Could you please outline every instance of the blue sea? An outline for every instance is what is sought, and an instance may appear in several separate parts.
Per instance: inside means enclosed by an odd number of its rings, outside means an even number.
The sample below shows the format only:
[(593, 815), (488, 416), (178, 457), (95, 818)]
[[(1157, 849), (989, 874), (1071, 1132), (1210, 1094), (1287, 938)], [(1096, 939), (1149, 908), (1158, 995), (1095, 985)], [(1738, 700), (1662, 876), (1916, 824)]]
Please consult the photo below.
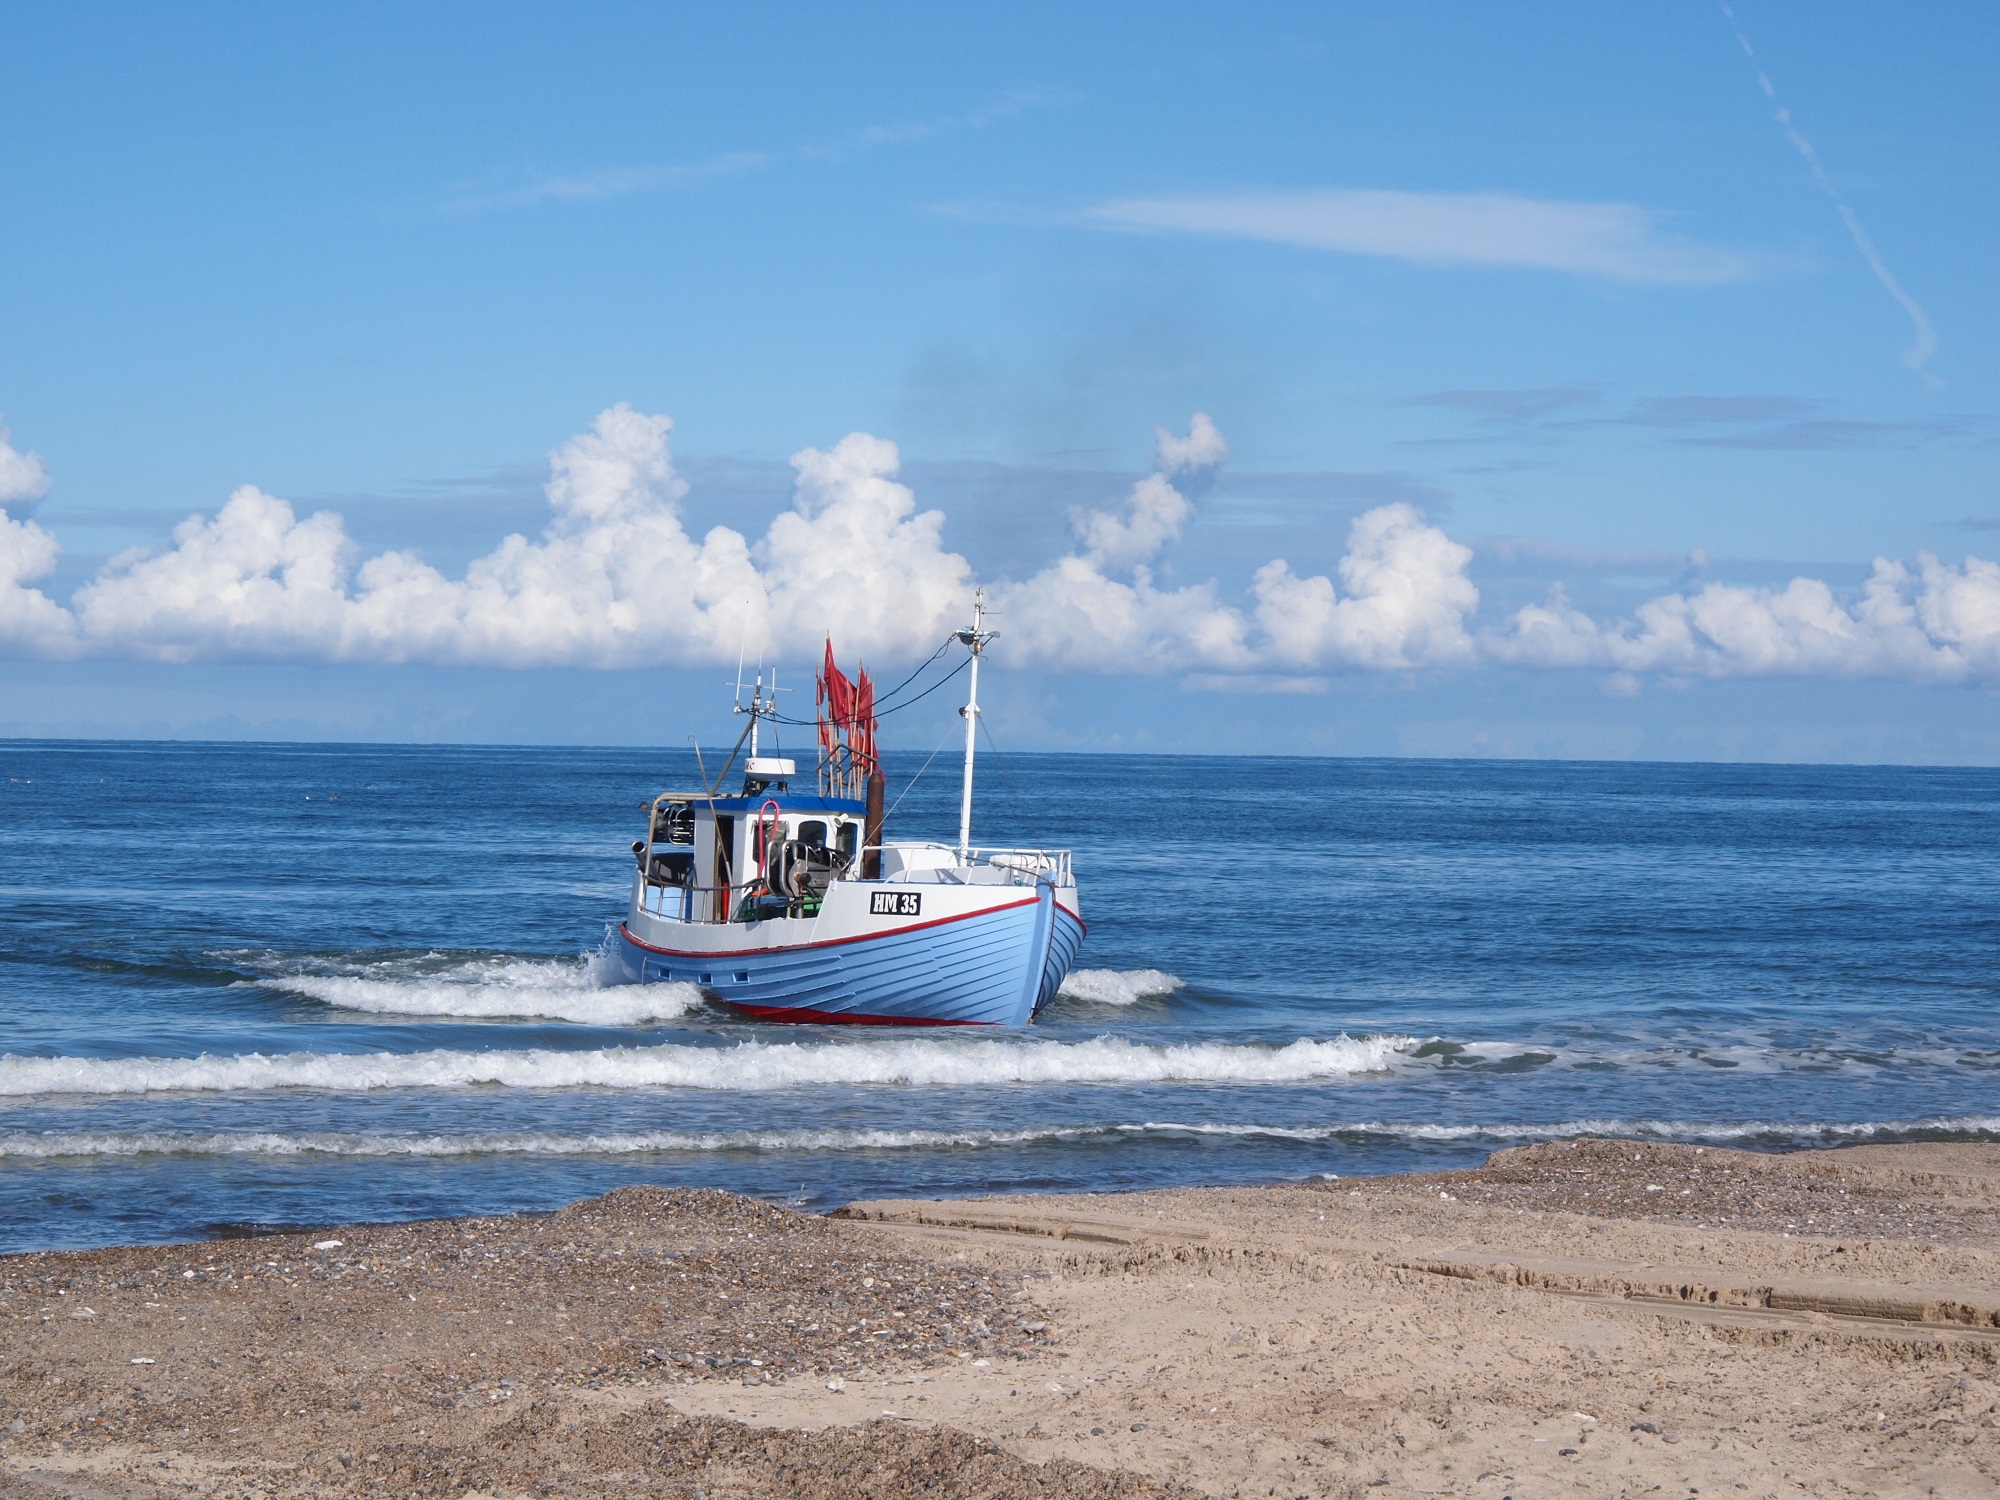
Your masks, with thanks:
[[(2000, 771), (1947, 769), (1014, 755), (983, 758), (977, 837), (1073, 847), (1089, 934), (1068, 992), (1025, 1034), (771, 1027), (737, 1019), (678, 986), (623, 986), (604, 943), (625, 902), (643, 800), (696, 776), (685, 751), (12, 742), (0, 756), (0, 1250), (180, 1239), (236, 1229), (542, 1209), (631, 1182), (712, 1185), (819, 1208), (857, 1197), (1283, 1181), (1475, 1164), (1505, 1144), (1606, 1134), (1771, 1148), (1869, 1141), (2000, 1139)], [(891, 836), (951, 836), (956, 824), (957, 764), (890, 757)]]

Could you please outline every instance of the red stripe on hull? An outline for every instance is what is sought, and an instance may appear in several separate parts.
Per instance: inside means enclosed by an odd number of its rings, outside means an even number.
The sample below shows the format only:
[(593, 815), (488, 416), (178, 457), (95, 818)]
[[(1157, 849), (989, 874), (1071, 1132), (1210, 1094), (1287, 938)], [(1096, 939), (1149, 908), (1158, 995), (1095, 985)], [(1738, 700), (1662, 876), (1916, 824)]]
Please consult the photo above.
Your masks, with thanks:
[(724, 1000), (720, 1002), (754, 1019), (807, 1024), (850, 1024), (892, 1026), (975, 1026), (996, 1024), (987, 1022), (876, 1015), (851, 1012), (836, 1012), (804, 1007), (779, 1007), (754, 1005)]

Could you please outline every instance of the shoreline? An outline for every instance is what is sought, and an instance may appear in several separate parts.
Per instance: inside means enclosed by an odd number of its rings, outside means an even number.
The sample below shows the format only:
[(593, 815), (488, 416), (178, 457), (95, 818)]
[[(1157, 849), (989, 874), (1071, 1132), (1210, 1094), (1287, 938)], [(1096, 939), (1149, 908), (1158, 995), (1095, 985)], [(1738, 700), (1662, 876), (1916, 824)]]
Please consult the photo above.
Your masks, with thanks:
[(864, 1202), (818, 1217), (715, 1191), (628, 1188), (548, 1214), (360, 1226), (234, 1239), (0, 1257), (0, 1495), (584, 1494), (833, 1495), (1467, 1494), (1816, 1493), (1966, 1493), (2000, 1489), (2000, 1146), (1920, 1143), (1772, 1153), (1590, 1139), (1500, 1150), (1478, 1169), (1282, 1186)]

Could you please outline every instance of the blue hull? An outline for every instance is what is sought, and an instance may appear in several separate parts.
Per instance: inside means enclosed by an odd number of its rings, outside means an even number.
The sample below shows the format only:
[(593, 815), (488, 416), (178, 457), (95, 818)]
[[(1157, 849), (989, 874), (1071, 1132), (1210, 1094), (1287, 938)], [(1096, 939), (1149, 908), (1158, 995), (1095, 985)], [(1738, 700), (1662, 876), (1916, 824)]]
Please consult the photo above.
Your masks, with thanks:
[(914, 929), (828, 943), (704, 954), (655, 948), (619, 928), (626, 964), (642, 982), (692, 982), (730, 1006), (756, 1018), (804, 1023), (1024, 1026), (1054, 997), (1081, 944), (1083, 925), (1054, 901), (1052, 888), (1042, 884), (1030, 901)]
[(1041, 985), (1034, 1009), (1037, 1014), (1056, 997), (1062, 983), (1073, 966), (1085, 935), (1085, 929), (1081, 920), (1057, 904), (1054, 909), (1054, 926), (1044, 966)]

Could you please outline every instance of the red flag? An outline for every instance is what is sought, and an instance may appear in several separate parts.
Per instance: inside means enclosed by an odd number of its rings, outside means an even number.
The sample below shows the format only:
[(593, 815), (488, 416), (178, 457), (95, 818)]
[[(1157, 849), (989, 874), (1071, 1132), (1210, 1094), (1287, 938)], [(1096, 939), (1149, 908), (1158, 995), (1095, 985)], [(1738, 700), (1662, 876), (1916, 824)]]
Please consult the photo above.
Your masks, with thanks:
[(853, 706), (853, 727), (850, 732), (849, 743), (872, 769), (875, 758), (874, 684), (864, 668), (860, 671)]
[(829, 717), (835, 726), (843, 726), (852, 718), (853, 686), (834, 663), (829, 641), (824, 670), (824, 678), (829, 710)]
[(818, 736), (822, 759), (830, 759), (836, 747), (838, 735), (837, 720), (830, 721), (826, 710), (830, 694), (830, 679), (837, 674), (829, 637), (826, 642), (824, 664), (816, 679), (816, 702)]
[(829, 637), (816, 683), (816, 705), (819, 709), (818, 726), (822, 756), (831, 764), (842, 747), (849, 753), (843, 775), (874, 767), (875, 757), (874, 683), (863, 668), (852, 682), (836, 666)]
[(837, 748), (842, 732), (849, 727), (853, 714), (854, 688), (835, 663), (829, 638), (826, 645), (823, 667), (817, 685), (817, 701), (824, 705), (825, 712), (820, 720), (822, 751), (830, 757)]

